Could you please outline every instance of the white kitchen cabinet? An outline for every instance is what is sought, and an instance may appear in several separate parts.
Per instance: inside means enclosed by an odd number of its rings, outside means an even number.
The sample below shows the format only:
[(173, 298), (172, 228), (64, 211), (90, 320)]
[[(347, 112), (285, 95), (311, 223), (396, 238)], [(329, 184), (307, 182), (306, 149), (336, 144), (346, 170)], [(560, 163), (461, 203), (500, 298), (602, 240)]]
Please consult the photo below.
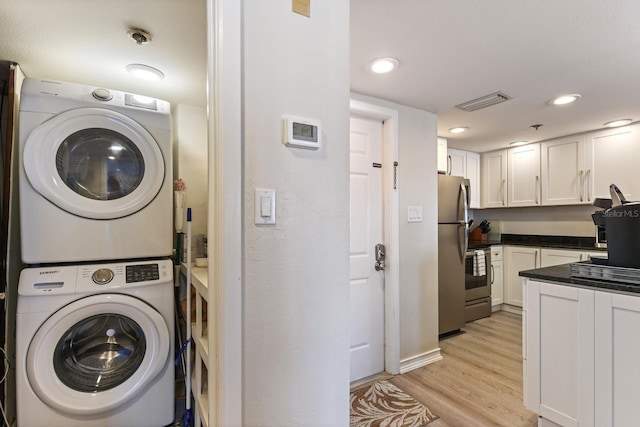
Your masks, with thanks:
[(595, 382), (595, 426), (636, 426), (640, 417), (640, 406), (637, 401), (640, 394), (640, 368), (637, 363), (640, 352), (640, 297), (609, 293), (595, 291)]
[(588, 251), (564, 249), (555, 249), (541, 248), (541, 267), (547, 267), (551, 266), (590, 260), (592, 256), (601, 257), (607, 257), (607, 251)]
[[(526, 319), (523, 331), (524, 342), (525, 398), (525, 406), (544, 418), (563, 426), (594, 426), (594, 379), (595, 375), (594, 340), (594, 291), (590, 290), (539, 282), (527, 279), (524, 285), (526, 306), (524, 308)], [(608, 425), (595, 423), (599, 426)]]
[(592, 198), (589, 192), (588, 177), (590, 170), (586, 163), (586, 140), (584, 135), (576, 135), (568, 137), (556, 139), (541, 143), (541, 171), (542, 205), (563, 205), (587, 203), (592, 203)]
[(481, 201), (480, 172), (480, 154), (473, 152), (466, 152), (466, 176), (470, 181), (471, 190), (470, 207), (474, 209), (481, 207), (480, 199)]
[(448, 168), (447, 175), (457, 176), (461, 176), (466, 178), (466, 151), (450, 148), (447, 149), (448, 163)]
[(481, 154), (481, 206), (484, 208), (498, 208), (507, 207), (507, 166), (508, 150), (499, 150)]
[(640, 169), (638, 161), (640, 157), (640, 143), (637, 126), (627, 126), (622, 128), (609, 129), (590, 133), (586, 135), (586, 162), (591, 168), (587, 169), (586, 182), (587, 193), (592, 199), (596, 197), (605, 198), (610, 198), (609, 185), (614, 183), (620, 188), (628, 200), (640, 200)]
[(448, 174), (448, 166), (447, 139), (438, 137), (437, 140), (437, 168), (439, 173)]
[(561, 426), (622, 427), (637, 425), (640, 418), (640, 407), (636, 398), (640, 395), (640, 368), (637, 363), (640, 347), (640, 295), (631, 295), (581, 288), (526, 279), (524, 283), (525, 301), (523, 324), (523, 369), (525, 405), (540, 416)]
[(527, 206), (541, 206), (541, 171), (540, 144), (535, 143), (513, 148), (508, 150), (508, 154), (507, 205), (510, 207)]
[(491, 246), (490, 250), (491, 258), (491, 289), (492, 307), (497, 307), (504, 303), (504, 284), (503, 251), (503, 246)]
[(586, 256), (583, 251), (575, 250), (553, 249), (542, 248), (540, 254), (541, 252), (541, 267), (545, 267), (583, 261), (586, 260)]
[(504, 254), (505, 279), (504, 288), (505, 293), (504, 298), (504, 303), (515, 306), (523, 307), (522, 279), (519, 275), (520, 271), (535, 269), (540, 267), (540, 248), (521, 246), (507, 246), (503, 248)]
[(466, 151), (449, 148), (447, 151), (448, 155), (448, 162), (449, 166), (447, 174), (455, 176), (461, 176), (468, 179), (470, 183), (470, 208), (480, 208), (480, 154)]

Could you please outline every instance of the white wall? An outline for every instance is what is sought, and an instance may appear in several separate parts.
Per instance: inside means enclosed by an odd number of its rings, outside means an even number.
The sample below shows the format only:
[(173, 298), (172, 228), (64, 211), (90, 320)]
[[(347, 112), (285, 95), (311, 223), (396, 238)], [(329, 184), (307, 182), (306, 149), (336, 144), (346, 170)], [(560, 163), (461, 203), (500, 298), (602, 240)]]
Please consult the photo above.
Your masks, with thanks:
[[(349, 246), (349, 3), (341, 0), (314, 1), (311, 5), (311, 18), (292, 13), (290, 0), (244, 2), (243, 100), (244, 106), (244, 183), (243, 408), (243, 424), (249, 426), (348, 426), (349, 402), (348, 266)], [(317, 151), (287, 148), (281, 142), (282, 114), (292, 114), (320, 119), (323, 126), (323, 147)], [(253, 216), (255, 187), (277, 190), (277, 225), (256, 227)]]
[[(400, 232), (400, 353), (401, 363), (421, 356), (438, 349), (438, 302), (437, 195), (437, 115), (428, 112), (357, 94), (352, 94), (352, 99), (377, 105), (398, 111), (398, 164), (398, 177)], [(407, 223), (407, 206), (423, 206), (423, 221), (418, 223)]]
[[(174, 180), (181, 178), (187, 186), (186, 206), (192, 208), (192, 243), (193, 257), (202, 255), (202, 238), (207, 232), (208, 171), (207, 150), (207, 118), (206, 109), (201, 107), (179, 104), (173, 106), (174, 138), (173, 144), (174, 168)], [(182, 227), (186, 233), (186, 208)]]

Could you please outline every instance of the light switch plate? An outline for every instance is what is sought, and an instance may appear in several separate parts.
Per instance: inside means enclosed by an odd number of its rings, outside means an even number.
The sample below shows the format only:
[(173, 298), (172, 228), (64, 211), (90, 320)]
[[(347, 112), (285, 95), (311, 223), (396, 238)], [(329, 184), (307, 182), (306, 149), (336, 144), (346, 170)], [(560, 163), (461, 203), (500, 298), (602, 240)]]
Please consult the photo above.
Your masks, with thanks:
[(276, 191), (272, 189), (255, 189), (254, 203), (255, 221), (255, 225), (276, 224)]
[(407, 206), (407, 221), (410, 222), (422, 222), (422, 206)]

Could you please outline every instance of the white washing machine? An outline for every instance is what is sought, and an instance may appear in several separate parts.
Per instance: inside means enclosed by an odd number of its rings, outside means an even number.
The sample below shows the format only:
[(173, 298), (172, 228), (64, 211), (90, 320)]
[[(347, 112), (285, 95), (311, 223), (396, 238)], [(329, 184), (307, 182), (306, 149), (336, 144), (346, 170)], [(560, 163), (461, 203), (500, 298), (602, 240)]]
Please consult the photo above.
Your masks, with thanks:
[(19, 282), (16, 325), (16, 382), (17, 422), (20, 427), (62, 426), (67, 427), (104, 427), (165, 426), (174, 423), (175, 387), (173, 351), (174, 338), (172, 262), (167, 259), (125, 263), (29, 268), (22, 271)]
[(132, 259), (170, 256), (172, 251), (172, 129), (170, 107), (168, 102), (117, 91), (70, 83), (26, 78), (22, 87), (19, 124), (19, 180), (22, 257), (25, 264), (33, 264)]

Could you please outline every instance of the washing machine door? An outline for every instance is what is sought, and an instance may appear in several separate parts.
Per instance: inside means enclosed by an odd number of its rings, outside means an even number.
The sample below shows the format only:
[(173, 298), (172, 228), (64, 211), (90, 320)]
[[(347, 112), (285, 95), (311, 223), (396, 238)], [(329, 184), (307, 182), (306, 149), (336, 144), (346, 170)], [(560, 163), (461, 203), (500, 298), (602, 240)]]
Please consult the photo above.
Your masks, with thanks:
[(38, 398), (54, 409), (65, 414), (85, 416), (103, 414), (133, 401), (164, 369), (171, 352), (169, 330), (161, 314), (146, 303), (134, 297), (120, 294), (96, 294), (73, 302), (56, 312), (45, 321), (35, 334), (28, 348), (26, 366), (28, 381)]
[(23, 164), (26, 175), (30, 183), (37, 192), (60, 208), (72, 214), (91, 219), (112, 219), (131, 215), (147, 206), (159, 192), (165, 178), (165, 166), (163, 154), (153, 136), (143, 127), (131, 118), (111, 110), (96, 108), (82, 108), (64, 112), (43, 123), (31, 132), (24, 145)]

